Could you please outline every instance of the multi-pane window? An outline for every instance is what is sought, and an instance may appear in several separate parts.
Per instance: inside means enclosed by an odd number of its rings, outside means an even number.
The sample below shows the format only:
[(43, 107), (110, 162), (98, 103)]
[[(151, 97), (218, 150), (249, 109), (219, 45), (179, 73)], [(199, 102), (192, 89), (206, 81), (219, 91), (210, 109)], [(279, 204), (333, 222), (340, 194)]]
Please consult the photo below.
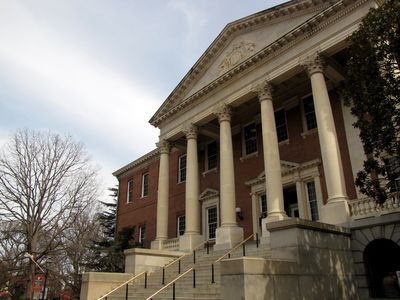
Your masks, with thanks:
[(207, 170), (209, 170), (213, 169), (217, 167), (217, 157), (218, 159), (217, 145), (216, 141), (210, 142), (212, 143), (207, 144)]
[(275, 119), (276, 127), (278, 142), (280, 142), (288, 139), (288, 134), (286, 120), (285, 111), (286, 110), (282, 109), (275, 112)]
[(150, 174), (147, 173), (143, 174), (142, 179), (142, 192), (141, 196), (144, 197), (148, 196), (149, 184), (149, 175)]
[(317, 199), (315, 185), (314, 181), (307, 183), (307, 192), (310, 209), (311, 215), (311, 219), (314, 221), (320, 220), (319, 219), (318, 204)]
[(181, 215), (183, 216), (178, 216), (177, 221), (177, 236), (180, 236), (184, 234), (185, 230), (185, 215)]
[(265, 194), (263, 195), (261, 195), (260, 200), (260, 217), (262, 218), (266, 218), (267, 216), (267, 199)]
[(133, 180), (129, 180), (128, 182), (127, 189), (127, 203), (131, 203), (133, 200), (133, 192), (134, 184)]
[(311, 96), (308, 97), (303, 99), (304, 117), (305, 117), (306, 129), (309, 130), (313, 129), (317, 127), (317, 123), (316, 119), (315, 112), (313, 97)]
[(143, 224), (139, 226), (139, 242), (143, 247), (146, 237), (146, 226), (147, 225)]
[(248, 155), (257, 152), (257, 134), (256, 127), (255, 123), (250, 123), (243, 128), (244, 148), (245, 155)]
[(217, 206), (215, 206), (207, 208), (207, 215), (208, 235), (208, 239), (215, 239), (216, 235), (216, 231), (218, 223), (217, 208)]
[(186, 181), (186, 153), (185, 155), (179, 156), (178, 161), (178, 183)]

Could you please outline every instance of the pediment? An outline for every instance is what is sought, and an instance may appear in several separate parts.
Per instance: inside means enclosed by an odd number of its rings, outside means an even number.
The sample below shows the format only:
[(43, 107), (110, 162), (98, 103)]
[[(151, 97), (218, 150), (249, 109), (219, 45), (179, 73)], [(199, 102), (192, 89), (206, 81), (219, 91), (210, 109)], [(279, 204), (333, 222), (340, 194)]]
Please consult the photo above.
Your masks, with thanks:
[[(171, 115), (179, 111), (192, 101), (193, 97), (215, 84), (219, 84), (229, 77), (232, 70), (240, 66), (259, 61), (261, 56), (265, 55), (267, 48), (279, 50), (281, 46), (302, 34), (306, 34), (309, 27), (303, 25), (332, 5), (332, 1), (326, 0), (293, 0), (228, 24), (186, 75), (150, 120), (151, 125), (157, 126), (164, 121)], [(325, 18), (317, 18), (318, 22)]]
[(199, 199), (200, 201), (204, 201), (210, 199), (210, 198), (219, 197), (219, 191), (214, 189), (208, 188), (207, 188), (200, 194)]

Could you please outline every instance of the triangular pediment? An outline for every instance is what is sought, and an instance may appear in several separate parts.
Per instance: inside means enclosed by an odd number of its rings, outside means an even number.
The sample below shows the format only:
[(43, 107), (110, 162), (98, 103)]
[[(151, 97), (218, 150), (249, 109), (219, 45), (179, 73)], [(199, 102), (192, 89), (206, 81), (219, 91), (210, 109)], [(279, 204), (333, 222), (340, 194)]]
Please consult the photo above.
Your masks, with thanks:
[(219, 197), (219, 191), (211, 188), (207, 188), (200, 194), (199, 199), (201, 201), (203, 201), (211, 198), (218, 197)]
[[(150, 120), (151, 125), (157, 126), (169, 117), (182, 109), (197, 96), (201, 97), (201, 93), (213, 88), (231, 77), (232, 70), (241, 66), (246, 66), (260, 60), (266, 52), (277, 51), (281, 48), (283, 44), (288, 43), (302, 34), (306, 34), (309, 29), (305, 24), (327, 9), (332, 5), (332, 1), (326, 0), (293, 0), (228, 24), (186, 75)], [(317, 21), (325, 18), (316, 18)]]

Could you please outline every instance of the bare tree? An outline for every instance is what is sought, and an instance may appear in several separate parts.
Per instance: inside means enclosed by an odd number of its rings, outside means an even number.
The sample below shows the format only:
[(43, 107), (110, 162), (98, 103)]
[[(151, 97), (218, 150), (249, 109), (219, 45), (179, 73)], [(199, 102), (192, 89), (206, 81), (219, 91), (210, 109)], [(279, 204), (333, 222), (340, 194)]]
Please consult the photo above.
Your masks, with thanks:
[[(3, 230), (3, 236), (13, 236), (18, 238), (18, 243), (13, 244), (16, 258), (23, 257), (27, 252), (38, 262), (63, 249), (62, 240), (62, 233), (73, 225), (77, 217), (84, 211), (88, 204), (96, 200), (98, 195), (97, 173), (91, 165), (88, 154), (84, 150), (83, 145), (75, 142), (70, 136), (62, 136), (48, 132), (37, 132), (29, 130), (18, 130), (0, 153), (0, 218), (5, 222), (12, 225)], [(35, 264), (30, 260), (25, 259), (25, 264), (28, 264), (27, 299), (32, 297), (31, 289), (33, 277), (35, 273)]]

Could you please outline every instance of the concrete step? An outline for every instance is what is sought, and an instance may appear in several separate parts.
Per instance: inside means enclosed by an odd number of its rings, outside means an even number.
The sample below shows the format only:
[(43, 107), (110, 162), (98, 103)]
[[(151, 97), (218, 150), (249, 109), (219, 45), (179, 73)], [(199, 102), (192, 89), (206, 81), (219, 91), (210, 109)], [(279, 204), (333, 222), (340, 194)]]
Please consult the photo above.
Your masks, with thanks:
[[(214, 262), (228, 251), (222, 250), (214, 251), (210, 250), (208, 255), (206, 249), (196, 250), (196, 257), (194, 265), (193, 254), (185, 257), (181, 260), (180, 273), (183, 273), (190, 268), (194, 267), (196, 271), (196, 288), (193, 288), (193, 276), (191, 272), (177, 281), (175, 285), (175, 299), (191, 299), (206, 300), (220, 300), (220, 263)], [(163, 287), (162, 282), (162, 268), (159, 268), (148, 274), (147, 283), (147, 289), (144, 288), (144, 277), (140, 278), (128, 286), (128, 300), (141, 300), (145, 299)], [(269, 247), (265, 245), (261, 245), (257, 249), (256, 243), (252, 241), (246, 244), (245, 252), (245, 256), (269, 258)], [(166, 285), (178, 276), (178, 262), (164, 269), (164, 281)], [(126, 299), (126, 291), (124, 287), (107, 297), (107, 300), (119, 300)], [(172, 285), (153, 298), (154, 299), (172, 299)], [(231, 253), (230, 258), (243, 257), (243, 248), (240, 247)], [(214, 279), (215, 283), (211, 283), (211, 265), (214, 264)]]

